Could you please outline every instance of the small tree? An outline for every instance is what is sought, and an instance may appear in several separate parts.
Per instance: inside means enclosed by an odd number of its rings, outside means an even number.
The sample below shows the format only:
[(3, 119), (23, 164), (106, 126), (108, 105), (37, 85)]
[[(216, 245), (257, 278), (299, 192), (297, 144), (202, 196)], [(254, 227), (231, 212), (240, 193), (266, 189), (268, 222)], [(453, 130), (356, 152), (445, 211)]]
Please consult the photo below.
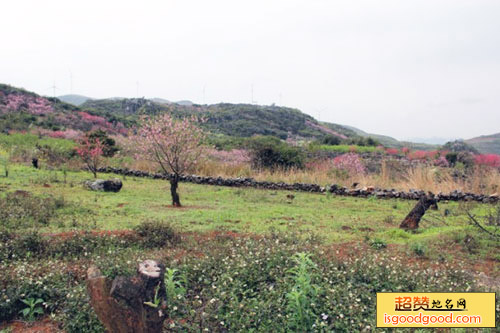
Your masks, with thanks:
[(87, 137), (84, 137), (80, 142), (80, 143), (76, 150), (78, 154), (83, 161), (86, 165), (90, 172), (92, 172), (95, 178), (97, 178), (97, 171), (101, 162), (102, 157), (103, 153), (103, 145), (99, 139), (91, 140)]
[(116, 143), (114, 139), (109, 137), (105, 131), (101, 130), (98, 130), (87, 134), (87, 136), (91, 142), (95, 142), (93, 141), (98, 140), (102, 143), (103, 149), (103, 156), (106, 157), (113, 157), (116, 153), (118, 150)]
[(149, 119), (144, 118), (140, 127), (136, 135), (133, 139), (137, 146), (140, 157), (158, 164), (164, 174), (168, 176), (170, 181), (172, 201), (173, 206), (180, 207), (181, 205), (179, 196), (177, 192), (178, 184), (181, 175), (191, 170), (197, 164), (205, 149), (202, 145), (205, 136), (202, 130), (196, 124), (199, 120), (195, 117), (189, 117), (178, 120), (173, 118), (168, 114), (164, 114), (157, 117)]

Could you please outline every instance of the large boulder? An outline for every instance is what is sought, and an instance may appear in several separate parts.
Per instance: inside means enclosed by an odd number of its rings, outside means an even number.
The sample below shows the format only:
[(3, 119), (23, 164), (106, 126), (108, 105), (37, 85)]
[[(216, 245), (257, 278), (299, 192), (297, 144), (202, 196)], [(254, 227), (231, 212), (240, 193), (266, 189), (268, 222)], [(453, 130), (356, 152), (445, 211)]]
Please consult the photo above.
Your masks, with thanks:
[(119, 192), (121, 189), (123, 185), (121, 180), (116, 178), (112, 178), (114, 179), (105, 180), (101, 179), (92, 180), (88, 180), (84, 182), (84, 186), (89, 189), (94, 191), (115, 192)]

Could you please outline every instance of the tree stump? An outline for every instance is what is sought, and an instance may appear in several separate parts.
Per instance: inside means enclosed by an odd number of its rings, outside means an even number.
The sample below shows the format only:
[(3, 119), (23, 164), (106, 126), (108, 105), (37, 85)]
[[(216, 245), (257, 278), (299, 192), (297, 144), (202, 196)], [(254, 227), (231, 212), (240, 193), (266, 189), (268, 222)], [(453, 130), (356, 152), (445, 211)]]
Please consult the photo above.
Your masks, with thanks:
[(156, 333), (162, 331), (163, 323), (166, 318), (164, 311), (166, 307), (166, 292), (164, 282), (165, 267), (154, 260), (147, 260), (139, 264), (136, 275), (132, 277), (119, 276), (112, 281), (103, 276), (97, 267), (91, 266), (87, 272), (87, 287), (90, 297), (91, 304), (96, 312), (97, 316), (108, 332), (113, 333)]
[(433, 196), (426, 195), (422, 196), (416, 205), (405, 218), (400, 225), (400, 229), (410, 230), (414, 230), (418, 229), (420, 220), (426, 212), (430, 207), (437, 207), (437, 202)]

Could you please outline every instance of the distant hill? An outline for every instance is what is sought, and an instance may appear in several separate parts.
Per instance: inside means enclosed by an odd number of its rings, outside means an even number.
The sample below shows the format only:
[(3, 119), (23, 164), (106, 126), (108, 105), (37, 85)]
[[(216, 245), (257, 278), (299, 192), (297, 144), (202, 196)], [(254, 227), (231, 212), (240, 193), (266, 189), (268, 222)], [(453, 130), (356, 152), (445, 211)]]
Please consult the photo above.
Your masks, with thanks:
[(341, 125), (344, 127), (352, 131), (358, 135), (364, 137), (370, 137), (376, 140), (386, 147), (395, 148), (401, 148), (405, 147), (417, 150), (434, 150), (440, 147), (436, 144), (419, 143), (404, 141), (400, 141), (396, 139), (389, 136), (368, 133), (354, 127), (345, 125)]
[(55, 132), (67, 132), (69, 129), (74, 136), (79, 132), (85, 132), (98, 129), (104, 130), (110, 133), (121, 133), (125, 132), (125, 127), (120, 121), (109, 121), (105, 118), (76, 106), (62, 101), (57, 98), (47, 97), (41, 96), (23, 89), (17, 88), (4, 84), (0, 84), (0, 132), (38, 130), (42, 133), (51, 134)]
[(171, 104), (172, 102), (168, 100), (161, 98), (151, 98), (150, 100), (156, 103), (165, 104)]
[(496, 134), (481, 136), (471, 139), (465, 140), (466, 143), (472, 146), (482, 153), (487, 153), (500, 154), (500, 133), (496, 133)]
[(449, 138), (441, 137), (430, 137), (426, 138), (418, 137), (411, 137), (406, 140), (405, 141), (428, 144), (435, 145), (442, 145), (448, 142), (456, 140), (458, 138), (447, 137)]
[[(102, 129), (112, 133), (124, 133), (138, 122), (140, 115), (155, 115), (167, 112), (177, 117), (194, 115), (201, 116), (207, 121), (202, 125), (213, 134), (234, 137), (250, 137), (256, 135), (267, 135), (285, 139), (305, 140), (320, 139), (328, 135), (336, 136), (342, 139), (355, 139), (363, 137), (370, 137), (389, 147), (409, 147), (415, 149), (434, 149), (438, 146), (402, 142), (387, 136), (370, 134), (353, 127), (319, 121), (297, 109), (272, 105), (237, 104), (223, 103), (208, 105), (200, 105), (187, 101), (171, 102), (165, 99), (127, 98), (116, 97), (107, 99), (94, 99), (79, 95), (64, 95), (61, 99), (40, 96), (34, 93), (6, 85), (0, 84), (0, 131), (40, 129), (47, 131), (66, 131), (70, 129), (83, 132), (98, 129)], [(63, 100), (78, 104), (77, 106)]]
[(190, 106), (194, 105), (194, 103), (188, 100), (183, 100), (175, 102), (177, 104), (186, 106)]
[(58, 96), (57, 98), (62, 101), (73, 105), (78, 106), (82, 104), (88, 100), (91, 100), (92, 98), (86, 96), (74, 94), (70, 94), (66, 95)]
[[(204, 126), (212, 132), (237, 137), (247, 137), (255, 135), (270, 135), (285, 139), (290, 137), (303, 138), (316, 138), (335, 133), (329, 127), (322, 124), (310, 116), (296, 109), (276, 106), (265, 106), (249, 104), (238, 104), (222, 103), (210, 105), (201, 105), (185, 103), (181, 104), (177, 103), (166, 104), (143, 98), (133, 98), (129, 99), (114, 99), (90, 100), (81, 105), (81, 107), (92, 110), (96, 113), (106, 117), (111, 117), (124, 123), (136, 121), (139, 115), (154, 115), (164, 112), (168, 112), (177, 116), (196, 115), (203, 116), (207, 120)], [(348, 137), (354, 133), (348, 132), (345, 136)], [(344, 136), (339, 130), (338, 136)], [(329, 126), (336, 126), (334, 123)]]

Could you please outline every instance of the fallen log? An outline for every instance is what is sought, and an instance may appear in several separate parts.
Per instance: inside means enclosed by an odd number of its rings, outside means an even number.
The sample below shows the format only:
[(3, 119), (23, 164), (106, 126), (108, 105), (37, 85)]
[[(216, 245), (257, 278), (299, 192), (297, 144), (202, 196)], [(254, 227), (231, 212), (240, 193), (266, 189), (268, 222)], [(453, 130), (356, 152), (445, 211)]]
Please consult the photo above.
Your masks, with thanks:
[(410, 230), (414, 230), (418, 229), (420, 220), (424, 215), (429, 208), (437, 209), (437, 202), (434, 196), (426, 195), (420, 198), (416, 205), (405, 218), (400, 225), (400, 229)]
[(87, 287), (91, 303), (97, 316), (108, 332), (113, 333), (156, 333), (162, 331), (163, 323), (166, 318), (164, 311), (166, 307), (166, 292), (164, 282), (165, 267), (154, 260), (147, 260), (139, 264), (136, 275), (132, 277), (126, 277), (120, 276), (111, 281), (101, 274), (100, 270), (92, 265), (87, 272)]

